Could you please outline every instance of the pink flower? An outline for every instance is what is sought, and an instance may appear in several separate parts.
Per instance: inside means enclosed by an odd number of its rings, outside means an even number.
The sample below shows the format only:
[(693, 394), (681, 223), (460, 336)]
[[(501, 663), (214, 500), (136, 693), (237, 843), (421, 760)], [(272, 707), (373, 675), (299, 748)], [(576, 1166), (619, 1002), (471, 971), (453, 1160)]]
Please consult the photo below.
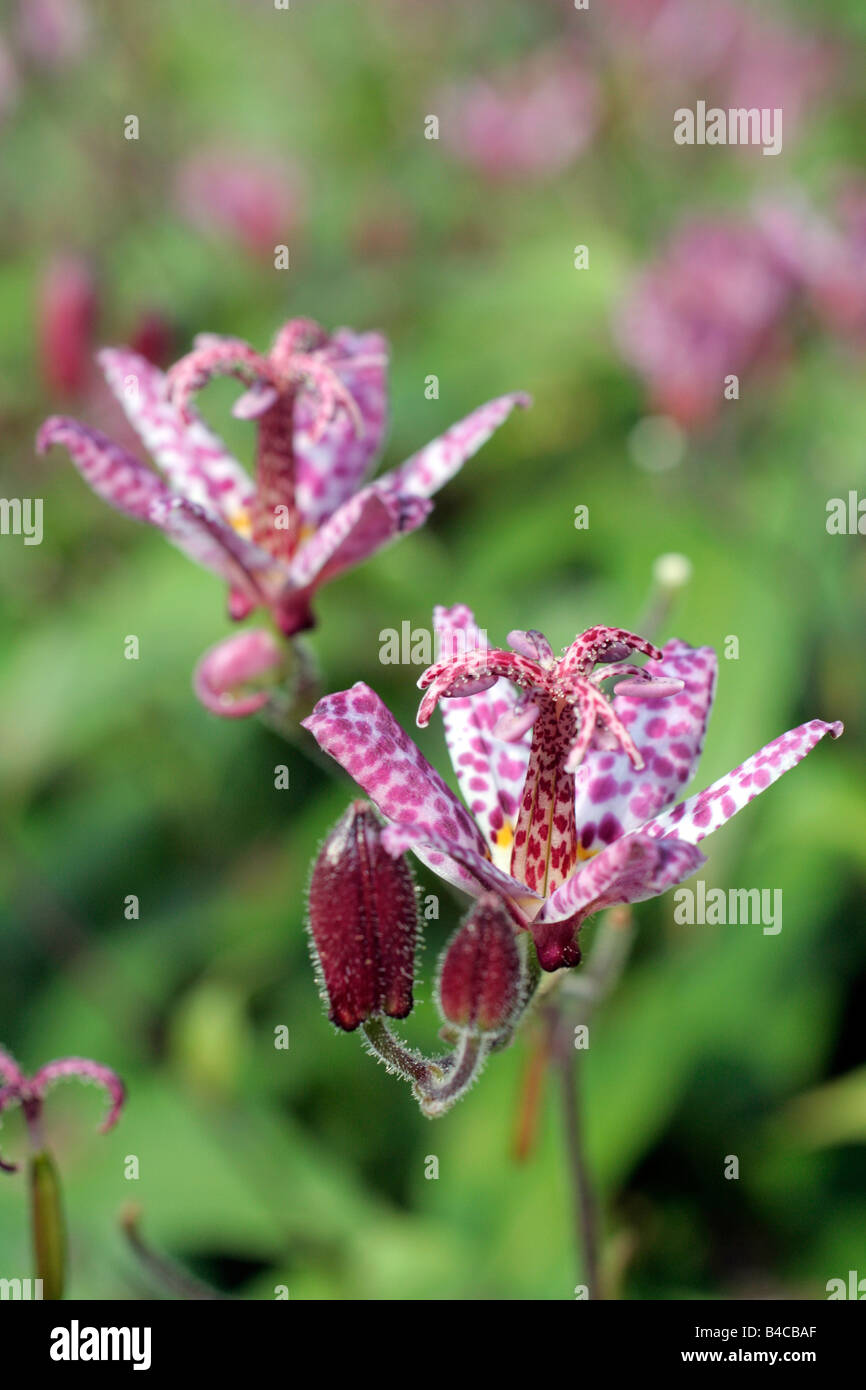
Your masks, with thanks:
[(80, 0), (19, 0), (18, 32), (21, 49), (35, 63), (44, 68), (61, 68), (81, 58), (87, 48), (88, 32), (88, 16)]
[[(0, 1048), (0, 1113), (14, 1105), (21, 1105), (34, 1149), (41, 1150), (44, 1146), (41, 1130), (42, 1109), (47, 1090), (57, 1082), (70, 1077), (93, 1082), (107, 1090), (111, 1102), (109, 1111), (100, 1127), (100, 1132), (105, 1133), (117, 1122), (125, 1099), (125, 1089), (119, 1077), (108, 1067), (88, 1059), (73, 1057), (59, 1059), (45, 1064), (32, 1077), (26, 1077), (12, 1056)], [(16, 1172), (16, 1165), (9, 1164), (0, 1159), (0, 1168), (8, 1172)]]
[(838, 200), (834, 216), (819, 214), (802, 199), (766, 200), (758, 207), (758, 218), (763, 234), (785, 268), (797, 281), (818, 318), (829, 331), (859, 343), (866, 342), (866, 184), (856, 179), (845, 188)]
[[(391, 540), (420, 526), (431, 510), (430, 498), (527, 398), (517, 392), (489, 401), (392, 471), (367, 484), (363, 481), (381, 445), (386, 419), (387, 345), (381, 335), (340, 329), (331, 336), (310, 320), (292, 320), (281, 329), (269, 354), (262, 355), (240, 340), (204, 335), (167, 376), (125, 348), (104, 350), (98, 358), (131, 423), (163, 472), (161, 476), (98, 431), (67, 417), (52, 417), (41, 427), (36, 444), (41, 453), (57, 442), (65, 445), (82, 476), (105, 501), (133, 518), (155, 526), (186, 554), (228, 581), (230, 615), (239, 620), (258, 607), (266, 607), (287, 637), (313, 624), (310, 602), (317, 588), (370, 556)], [(255, 484), (195, 412), (190, 398), (213, 377), (223, 375), (238, 377), (247, 388), (234, 407), (236, 416), (257, 422), (258, 442)]]
[(437, 102), (442, 108), (442, 139), (451, 156), (475, 167), (492, 180), (552, 177), (572, 163), (589, 144), (596, 127), (597, 86), (593, 77), (574, 57), (541, 52), (518, 66), (443, 92)]
[(242, 246), (252, 255), (272, 254), (275, 246), (286, 242), (299, 223), (302, 213), (301, 175), (293, 164), (247, 151), (213, 148), (196, 153), (178, 169), (175, 184), (176, 198), (182, 215), (196, 230), (227, 238)]
[(617, 333), (624, 357), (645, 379), (652, 406), (685, 425), (702, 424), (717, 411), (723, 400), (726, 375), (740, 375), (779, 352), (784, 316), (792, 301), (794, 281), (759, 229), (746, 223), (697, 223), (677, 232), (655, 264), (642, 274), (618, 314)]
[(836, 61), (828, 43), (767, 15), (756, 17), (747, 6), (727, 0), (607, 0), (601, 15), (608, 47), (616, 54), (623, 52), (639, 74), (632, 91), (658, 97), (667, 105), (675, 92), (681, 105), (684, 85), (711, 106), (782, 109), (785, 139), (791, 139), (807, 110), (827, 87)]
[[(373, 690), (362, 683), (321, 700), (303, 724), (368, 794), (390, 823), (384, 842), (395, 855), (410, 848), (441, 877), (476, 897), (488, 889), (508, 902), (517, 921), (533, 933), (541, 967), (549, 971), (578, 962), (577, 932), (586, 917), (604, 907), (658, 896), (693, 873), (704, 860), (696, 845), (804, 757), (827, 732), (838, 738), (843, 726), (813, 720), (783, 735), (708, 788), (674, 806), (699, 761), (715, 687), (716, 667), (714, 651), (673, 640), (661, 650), (619, 629), (595, 628), (577, 638), (558, 661), (540, 633), (511, 633), (511, 650), (479, 651), (472, 612), (461, 606), (436, 610), (435, 620), (446, 654), (455, 651), (457, 635), (474, 656), (446, 656), (420, 678), (428, 690), (418, 715), (423, 724), (438, 699), (446, 699), (444, 731), (467, 810), (403, 731)], [(642, 669), (621, 661), (628, 649), (652, 654)], [(613, 678), (615, 694), (604, 710), (600, 686)]]

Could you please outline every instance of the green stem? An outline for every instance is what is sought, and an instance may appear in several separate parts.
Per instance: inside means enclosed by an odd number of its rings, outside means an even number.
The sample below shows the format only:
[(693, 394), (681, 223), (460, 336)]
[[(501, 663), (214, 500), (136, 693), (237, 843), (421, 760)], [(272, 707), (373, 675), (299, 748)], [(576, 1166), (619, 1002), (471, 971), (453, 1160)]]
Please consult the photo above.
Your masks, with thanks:
[(599, 1004), (615, 987), (628, 957), (633, 937), (632, 914), (628, 906), (609, 909), (602, 921), (586, 968), (566, 974), (558, 994), (549, 1011), (553, 1054), (560, 1078), (564, 1131), (574, 1216), (575, 1242), (590, 1300), (604, 1298), (601, 1276), (599, 1248), (599, 1212), (586, 1154), (582, 1102), (582, 1059), (574, 1044), (574, 1027), (588, 1023)]
[(42, 1296), (44, 1300), (60, 1300), (63, 1296), (65, 1278), (66, 1244), (59, 1174), (53, 1159), (45, 1149), (31, 1156), (29, 1168), (31, 1193), (32, 1227), (37, 1279), (42, 1280)]

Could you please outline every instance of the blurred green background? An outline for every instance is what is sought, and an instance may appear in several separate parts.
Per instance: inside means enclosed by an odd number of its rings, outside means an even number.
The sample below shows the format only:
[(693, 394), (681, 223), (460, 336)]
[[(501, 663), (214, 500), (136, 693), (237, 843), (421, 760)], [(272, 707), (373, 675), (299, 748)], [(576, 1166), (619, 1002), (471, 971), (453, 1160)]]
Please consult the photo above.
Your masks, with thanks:
[[(664, 633), (717, 647), (736, 634), (741, 657), (724, 661), (697, 788), (808, 717), (845, 719), (847, 729), (709, 841), (708, 885), (783, 888), (785, 928), (675, 926), (672, 896), (637, 907), (638, 946), (625, 978), (597, 1021), (585, 1069), (588, 1143), (606, 1206), (606, 1255), (624, 1298), (823, 1297), (827, 1279), (866, 1269), (866, 1119), (863, 708), (866, 667), (863, 538), (826, 534), (825, 501), (865, 485), (863, 359), (819, 332), (802, 332), (782, 372), (756, 381), (662, 473), (639, 468), (628, 442), (646, 407), (641, 386), (616, 353), (610, 323), (629, 281), (686, 215), (738, 212), (773, 180), (801, 185), (820, 208), (835, 168), (863, 165), (866, 99), (849, 72), (779, 160), (675, 150), (668, 106), (630, 127), (607, 120), (589, 150), (552, 180), (489, 183), (422, 134), (441, 84), (518, 60), (580, 21), (569, 4), (293, 3), (288, 14), (249, 0), (91, 4), (89, 45), (81, 60), (50, 71), (23, 62), (17, 105), (1, 129), (0, 405), (4, 495), (45, 498), (44, 544), (0, 539), (2, 792), (0, 1038), (30, 1070), (51, 1056), (80, 1053), (113, 1065), (129, 1083), (129, 1106), (113, 1134), (96, 1136), (102, 1098), (69, 1086), (51, 1096), (47, 1125), (66, 1180), (73, 1297), (160, 1296), (123, 1244), (117, 1213), (137, 1201), (152, 1245), (233, 1296), (270, 1299), (281, 1283), (298, 1299), (570, 1299), (577, 1277), (555, 1084), (548, 1084), (531, 1158), (512, 1158), (528, 1041), (495, 1058), (472, 1094), (442, 1121), (421, 1119), (407, 1090), (324, 1020), (307, 954), (303, 903), (310, 860), (352, 789), (255, 721), (218, 721), (196, 705), (189, 676), (201, 651), (229, 630), (221, 583), (93, 497), (59, 450), (37, 461), (31, 440), (41, 418), (59, 408), (97, 420), (96, 397), (64, 403), (40, 377), (34, 309), (45, 268), (59, 252), (88, 255), (100, 290), (99, 342), (123, 341), (142, 311), (166, 317), (177, 357), (202, 329), (236, 334), (263, 348), (287, 316), (383, 330), (392, 342), (390, 466), (487, 398), (521, 387), (535, 398), (441, 494), (429, 525), (321, 593), (312, 645), (328, 690), (366, 679), (412, 729), (417, 670), (379, 664), (381, 629), (428, 626), (433, 603), (468, 602), (494, 642), (514, 627), (540, 627), (558, 648), (590, 623), (638, 624), (659, 553), (685, 552), (695, 573)], [(199, 147), (222, 142), (297, 165), (305, 188), (288, 271), (184, 220), (172, 191), (176, 168)], [(0, 1276), (29, 1273), (25, 1179), (0, 1174)], [(434, 1036), (433, 961), (464, 905), (421, 872), (443, 911), (430, 925), (412, 1038)], [(866, 15), (857, 0), (834, 5), (831, 31), (861, 74)], [(249, 459), (252, 431), (227, 416), (234, 390), (214, 386), (202, 400), (208, 419)], [(444, 772), (444, 739), (435, 721), (418, 742)], [(828, 23), (818, 2), (786, 10), (803, 26)], [(3, 1153), (23, 1153), (16, 1116), (3, 1123)], [(574, 244), (590, 246), (590, 271), (573, 269)], [(126, 114), (140, 116), (140, 140), (122, 140)], [(140, 895), (140, 920), (124, 920), (124, 897)], [(140, 637), (140, 660), (123, 659), (125, 635)], [(124, 1180), (124, 1156), (139, 1156), (140, 1180)], [(290, 789), (274, 790), (274, 767), (290, 766)], [(727, 1154), (740, 1156), (740, 1180), (724, 1180)], [(589, 530), (573, 527), (578, 503), (590, 507)], [(289, 1051), (273, 1047), (277, 1026), (290, 1028)], [(439, 1157), (439, 1180), (425, 1179), (426, 1156)], [(440, 399), (423, 394), (429, 373), (440, 378)]]

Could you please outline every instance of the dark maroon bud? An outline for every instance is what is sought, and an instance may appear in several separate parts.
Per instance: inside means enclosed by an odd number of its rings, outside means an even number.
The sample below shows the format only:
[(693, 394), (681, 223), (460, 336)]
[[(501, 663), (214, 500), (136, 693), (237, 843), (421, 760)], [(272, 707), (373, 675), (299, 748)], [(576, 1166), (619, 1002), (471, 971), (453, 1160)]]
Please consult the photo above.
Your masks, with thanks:
[(393, 858), (382, 845), (382, 826), (369, 803), (355, 801), (327, 837), (315, 863), (309, 888), (309, 920), (313, 945), (331, 1021), (348, 1032), (366, 1020), (383, 1013), (393, 1018), (405, 1018), (411, 1011), (418, 922), (414, 882), (405, 858)]
[(440, 1008), (446, 1021), (463, 1029), (484, 1033), (501, 1031), (512, 1021), (522, 997), (522, 962), (516, 934), (518, 930), (500, 899), (495, 894), (484, 894), (447, 946), (442, 963), (438, 985)]

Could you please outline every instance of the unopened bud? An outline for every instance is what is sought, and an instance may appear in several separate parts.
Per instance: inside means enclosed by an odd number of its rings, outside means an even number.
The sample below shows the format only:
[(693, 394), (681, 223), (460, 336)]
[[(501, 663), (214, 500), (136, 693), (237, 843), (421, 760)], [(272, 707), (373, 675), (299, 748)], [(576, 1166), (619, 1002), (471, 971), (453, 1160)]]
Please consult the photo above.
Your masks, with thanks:
[(348, 1032), (363, 1022), (381, 1013), (399, 1019), (411, 1013), (418, 920), (414, 881), (406, 860), (392, 857), (382, 845), (382, 827), (370, 804), (359, 800), (351, 805), (326, 839), (313, 868), (309, 892), (309, 919), (313, 945), (331, 1021)]
[(438, 989), (441, 1012), (448, 1023), (472, 1032), (496, 1033), (509, 1026), (520, 1006), (523, 990), (521, 955), (516, 936), (517, 929), (501, 900), (495, 894), (484, 894), (447, 946), (441, 966)]
[(64, 256), (52, 262), (43, 275), (39, 289), (37, 332), (41, 373), (47, 389), (53, 394), (72, 396), (84, 390), (90, 370), (94, 328), (97, 311), (97, 292), (94, 278), (87, 263), (76, 256)]
[(199, 661), (194, 672), (193, 685), (198, 699), (211, 712), (227, 718), (245, 717), (264, 709), (271, 697), (275, 681), (282, 669), (284, 654), (268, 631), (263, 629), (245, 629), (226, 638), (209, 649)]

